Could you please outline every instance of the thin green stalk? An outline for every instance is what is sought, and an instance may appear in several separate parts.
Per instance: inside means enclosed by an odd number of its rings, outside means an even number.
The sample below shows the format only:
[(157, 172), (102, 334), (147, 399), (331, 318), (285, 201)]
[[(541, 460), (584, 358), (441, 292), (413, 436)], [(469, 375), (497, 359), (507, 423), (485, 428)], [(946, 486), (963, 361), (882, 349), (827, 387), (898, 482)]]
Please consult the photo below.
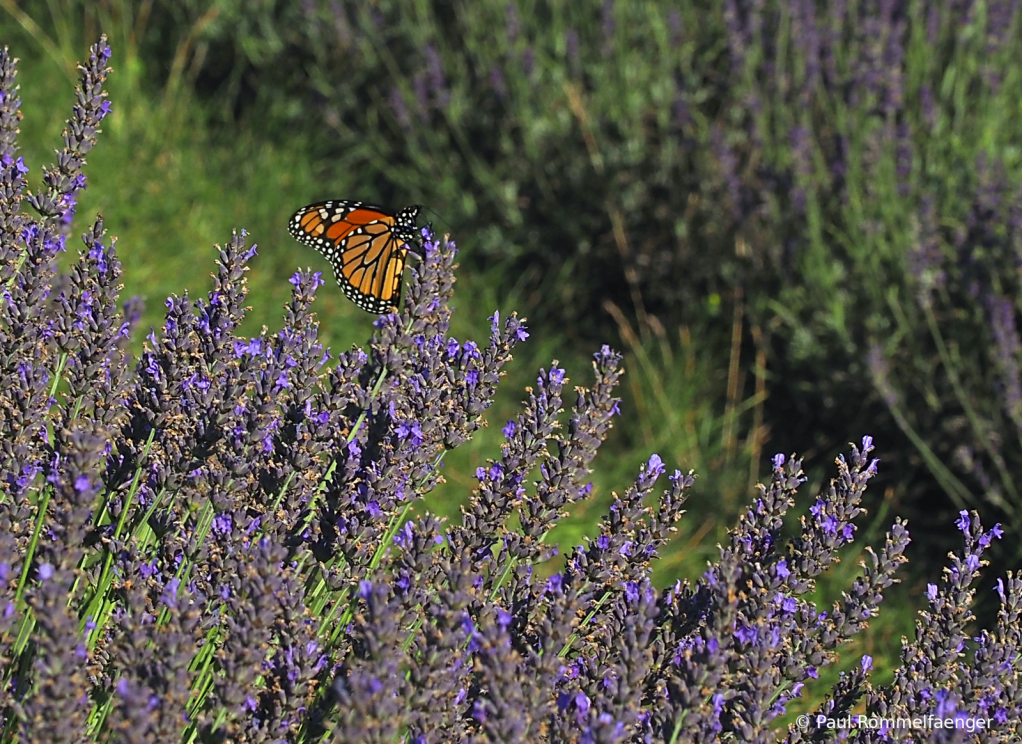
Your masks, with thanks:
[(931, 471), (946, 492), (959, 509), (966, 509), (974, 500), (971, 493), (961, 482), (943, 463), (929, 447), (923, 439), (913, 428), (898, 405), (889, 407), (896, 422), (917, 449)]
[(61, 354), (56, 370), (54, 371), (54, 375), (52, 383), (50, 387), (49, 396), (54, 397), (61, 378), (61, 376), (68, 358), (68, 354), (66, 352)]
[[(106, 599), (107, 590), (111, 581), (113, 556), (107, 549), (103, 568), (97, 582), (94, 594), (80, 618), (83, 627), (88, 617), (92, 616), (97, 625), (97, 630), (102, 626), (104, 617), (101, 613)], [(137, 467), (122, 510), (118, 526), (115, 532), (115, 537), (119, 537), (122, 532), (129, 510), (130, 505), (133, 501), (138, 489), (142, 470), (146, 461), (155, 436), (155, 428), (151, 428), (144, 448), (140, 463)], [(90, 647), (94, 646), (94, 640), (101, 635), (97, 632), (90, 637)], [(158, 495), (147, 513), (151, 514), (156, 505), (160, 500)], [(105, 503), (102, 511), (105, 512)]]
[(52, 491), (52, 487), (47, 484), (40, 490), (40, 497), (37, 506), (37, 515), (33, 533), (25, 554), (22, 570), (15, 596), (15, 603), (21, 603), (27, 585), (29, 573), (38, 543)]
[[(938, 327), (931, 307), (926, 305), (924, 311), (931, 334), (937, 346), (940, 357), (956, 395), (969, 420), (978, 441), (998, 470), (1003, 484), (1012, 497), (1012, 501), (1018, 501), (1018, 495), (1011, 478), (1000, 458), (996, 456), (991, 447), (989, 435), (969, 401)], [(1013, 515), (1014, 511), (1007, 502), (1000, 506)]]
[[(608, 601), (612, 594), (608, 589), (601, 597), (587, 616), (580, 623), (579, 628), (585, 626), (596, 614), (601, 607)], [(576, 629), (569, 637), (561, 651), (557, 654), (560, 659), (566, 656), (575, 640), (578, 638), (579, 633)]]

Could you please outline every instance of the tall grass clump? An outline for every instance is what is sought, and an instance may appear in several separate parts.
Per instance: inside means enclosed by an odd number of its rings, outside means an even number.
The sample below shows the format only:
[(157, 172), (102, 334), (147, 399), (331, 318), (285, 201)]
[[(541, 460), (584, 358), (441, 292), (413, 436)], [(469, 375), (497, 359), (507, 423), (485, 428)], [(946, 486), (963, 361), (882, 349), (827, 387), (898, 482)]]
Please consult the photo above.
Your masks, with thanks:
[[(599, 534), (567, 551), (562, 569), (541, 580), (538, 573), (558, 551), (546, 538), (566, 507), (589, 496), (588, 470), (618, 411), (619, 355), (604, 346), (594, 357), (592, 386), (575, 388), (570, 414), (565, 415), (566, 373), (555, 363), (541, 370), (519, 413), (506, 423), (500, 452), (481, 467), (459, 522), (408, 513), (413, 502), (437, 485), (442, 458), (477, 431), (513, 349), (530, 335), (517, 317), (491, 316), (488, 342), (457, 341), (449, 331), (455, 245), (423, 231), (423, 251), (401, 311), (379, 317), (369, 346), (334, 355), (322, 345), (312, 307), (320, 276), (297, 271), (281, 331), (245, 337), (236, 330), (245, 312), (247, 263), (256, 252), (238, 232), (220, 249), (214, 286), (205, 298), (168, 297), (164, 323), (136, 358), (125, 346), (135, 324), (132, 305), (121, 305), (117, 248), (99, 218), (81, 233), (83, 245), (68, 272), (57, 269), (86, 180), (83, 168), (111, 108), (104, 88), (111, 52), (104, 37), (89, 50), (55, 164), (43, 168), (42, 189), (29, 193), (16, 141), (20, 110), (14, 58), (0, 53), (0, 591), (0, 741), (603, 742), (772, 741), (776, 720), (877, 612), (909, 541), (905, 524), (897, 519), (841, 600), (823, 612), (806, 598), (854, 535), (863, 494), (878, 469), (870, 436), (837, 460), (837, 474), (790, 536), (782, 527), (805, 479), (800, 460), (776, 455), (771, 474), (702, 575), (659, 590), (650, 583), (650, 566), (673, 532), (694, 479), (651, 455), (600, 522)], [(957, 523), (965, 544), (927, 593), (927, 605), (890, 684), (871, 684), (869, 656), (816, 697), (811, 716), (788, 729), (787, 741), (819, 741), (854, 712), (895, 723), (859, 726), (848, 738), (864, 741), (915, 740), (899, 719), (922, 720), (940, 741), (965, 741), (980, 729), (1005, 738), (1018, 733), (1021, 581), (1010, 574), (997, 585), (1002, 607), (994, 626), (970, 638), (972, 588), (998, 526), (984, 532), (976, 514), (963, 511)]]

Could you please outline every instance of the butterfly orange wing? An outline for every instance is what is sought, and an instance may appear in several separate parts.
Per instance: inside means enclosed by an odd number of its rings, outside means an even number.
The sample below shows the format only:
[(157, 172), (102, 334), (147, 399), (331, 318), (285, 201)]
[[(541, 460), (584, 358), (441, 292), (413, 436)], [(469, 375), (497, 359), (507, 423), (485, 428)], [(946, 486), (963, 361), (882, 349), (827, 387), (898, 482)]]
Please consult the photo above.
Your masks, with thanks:
[(379, 208), (356, 201), (333, 200), (312, 204), (297, 211), (289, 221), (289, 232), (296, 240), (317, 250), (330, 262), (336, 279), (346, 296), (362, 309), (378, 314), (391, 312), (398, 306), (403, 270), (418, 208), (407, 208), (396, 217)]

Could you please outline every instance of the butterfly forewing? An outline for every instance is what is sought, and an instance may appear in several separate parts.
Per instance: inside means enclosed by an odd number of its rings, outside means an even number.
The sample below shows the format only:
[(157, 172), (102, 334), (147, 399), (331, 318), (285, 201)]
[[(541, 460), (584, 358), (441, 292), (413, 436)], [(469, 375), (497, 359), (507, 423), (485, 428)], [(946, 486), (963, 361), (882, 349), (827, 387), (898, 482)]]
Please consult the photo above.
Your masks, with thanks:
[(390, 312), (397, 308), (408, 245), (415, 241), (415, 221), (419, 207), (408, 207), (394, 216), (379, 208), (356, 201), (335, 200), (312, 204), (297, 211), (289, 221), (289, 232), (298, 241), (317, 250), (330, 262), (336, 279), (346, 296), (363, 309), (378, 314)]

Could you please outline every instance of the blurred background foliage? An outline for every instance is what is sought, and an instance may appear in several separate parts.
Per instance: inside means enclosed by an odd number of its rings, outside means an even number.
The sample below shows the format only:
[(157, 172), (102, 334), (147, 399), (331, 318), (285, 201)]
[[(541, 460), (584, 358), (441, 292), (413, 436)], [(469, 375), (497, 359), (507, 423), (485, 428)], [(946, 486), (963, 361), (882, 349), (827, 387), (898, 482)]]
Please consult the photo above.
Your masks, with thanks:
[[(866, 532), (878, 530), (896, 513), (909, 517), (916, 569), (927, 576), (957, 542), (952, 520), (961, 508), (978, 508), (986, 525), (1001, 520), (1016, 536), (1022, 521), (1022, 388), (1016, 318), (1022, 257), (1020, 14), (1017, 2), (699, 0), (691, 3), (633, 0), (570, 4), (535, 0), (303, 0), (0, 0), (2, 37), (22, 59), (24, 151), (34, 174), (56, 144), (76, 58), (103, 31), (113, 45), (112, 116), (89, 164), (90, 188), (79, 212), (101, 211), (120, 244), (127, 291), (149, 299), (145, 324), (159, 325), (165, 295), (208, 288), (214, 242), (245, 226), (262, 248), (251, 279), (249, 332), (276, 322), (296, 265), (327, 266), (286, 237), (285, 220), (298, 207), (317, 198), (359, 198), (388, 205), (426, 204), (439, 231), (451, 231), (462, 248), (455, 335), (483, 337), (492, 309), (528, 315), (533, 337), (510, 371), (485, 433), (446, 461), (447, 484), (430, 496), (429, 506), (453, 516), (477, 466), (498, 451), (499, 429), (539, 367), (558, 357), (578, 385), (587, 381), (589, 354), (606, 341), (627, 352), (623, 416), (597, 467), (595, 500), (582, 506), (556, 537), (570, 546), (593, 522), (611, 488), (623, 488), (651, 451), (701, 476), (688, 521), (664, 567), (664, 580), (697, 572), (778, 452), (805, 454), (814, 489), (847, 443), (872, 433), (882, 460)], [(327, 286), (316, 301), (325, 336), (336, 350), (369, 337), (372, 321)], [(1020, 541), (1002, 544), (997, 569), (1019, 564)], [(902, 626), (878, 632), (896, 640)]]

